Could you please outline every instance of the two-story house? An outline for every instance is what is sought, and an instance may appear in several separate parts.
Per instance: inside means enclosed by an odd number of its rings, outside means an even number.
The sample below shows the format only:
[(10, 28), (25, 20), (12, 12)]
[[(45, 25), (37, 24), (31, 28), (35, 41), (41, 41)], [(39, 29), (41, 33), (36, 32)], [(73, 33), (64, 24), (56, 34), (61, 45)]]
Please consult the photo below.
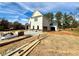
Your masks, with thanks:
[(33, 17), (29, 18), (30, 28), (32, 30), (36, 30), (45, 31), (49, 31), (53, 29), (53, 27), (55, 31), (56, 30), (57, 32), (57, 27), (55, 23), (54, 26), (49, 24), (52, 22), (49, 21), (47, 17), (42, 14), (41, 12), (37, 11), (35, 11), (32, 16)]

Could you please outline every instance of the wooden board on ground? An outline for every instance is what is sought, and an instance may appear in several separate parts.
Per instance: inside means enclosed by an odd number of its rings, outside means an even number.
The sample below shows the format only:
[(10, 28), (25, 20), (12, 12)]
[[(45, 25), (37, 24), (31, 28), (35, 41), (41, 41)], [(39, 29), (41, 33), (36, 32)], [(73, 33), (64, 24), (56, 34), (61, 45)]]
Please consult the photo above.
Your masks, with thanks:
[(9, 43), (15, 42), (19, 40), (21, 40), (25, 38), (29, 37), (31, 36), (26, 35), (28, 36), (22, 36), (14, 38), (7, 40), (9, 39), (5, 40), (1, 40), (0, 42), (0, 46), (2, 46)]

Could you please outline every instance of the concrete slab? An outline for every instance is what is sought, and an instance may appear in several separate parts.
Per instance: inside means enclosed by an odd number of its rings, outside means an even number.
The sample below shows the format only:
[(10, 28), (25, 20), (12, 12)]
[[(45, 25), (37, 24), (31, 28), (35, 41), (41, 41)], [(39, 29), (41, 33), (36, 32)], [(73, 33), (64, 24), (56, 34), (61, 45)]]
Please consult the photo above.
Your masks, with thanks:
[(27, 34), (32, 35), (38, 35), (44, 33), (42, 31), (38, 31), (32, 30), (34, 31), (30, 30), (27, 30), (29, 31), (25, 31), (24, 34), (27, 35)]

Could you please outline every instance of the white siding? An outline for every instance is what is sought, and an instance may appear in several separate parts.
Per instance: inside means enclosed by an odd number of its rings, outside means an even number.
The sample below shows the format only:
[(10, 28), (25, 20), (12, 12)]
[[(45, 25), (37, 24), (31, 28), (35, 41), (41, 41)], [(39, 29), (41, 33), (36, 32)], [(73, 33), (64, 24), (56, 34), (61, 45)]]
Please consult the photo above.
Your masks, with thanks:
[(34, 29), (37, 29), (37, 26), (39, 26), (39, 29), (42, 30), (43, 28), (42, 29), (43, 23), (42, 24), (43, 20), (43, 17), (39, 17), (37, 18), (38, 20), (36, 22), (34, 18), (31, 18), (30, 20), (31, 24), (31, 28), (32, 30), (34, 25)]
[[(36, 28), (37, 30), (37, 26), (39, 26), (39, 30), (44, 30), (43, 26), (44, 28), (44, 26), (47, 27), (47, 30), (50, 30), (50, 23), (48, 19), (49, 18), (44, 17), (39, 11), (36, 11), (36, 13), (35, 11), (29, 21), (30, 25), (30, 29), (33, 29), (33, 25), (35, 30)], [(56, 24), (54, 26), (56, 29), (57, 31), (57, 27), (55, 26)], [(36, 18), (39, 20), (35, 21), (35, 19)]]

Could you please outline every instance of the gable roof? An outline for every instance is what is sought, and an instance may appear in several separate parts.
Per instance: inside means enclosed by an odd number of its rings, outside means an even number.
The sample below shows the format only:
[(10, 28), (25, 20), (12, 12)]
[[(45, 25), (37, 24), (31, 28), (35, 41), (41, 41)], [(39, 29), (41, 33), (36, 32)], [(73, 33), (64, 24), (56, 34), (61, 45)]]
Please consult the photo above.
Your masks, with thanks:
[(32, 15), (32, 17), (40, 16), (44, 16), (43, 15), (40, 11), (36, 10)]

